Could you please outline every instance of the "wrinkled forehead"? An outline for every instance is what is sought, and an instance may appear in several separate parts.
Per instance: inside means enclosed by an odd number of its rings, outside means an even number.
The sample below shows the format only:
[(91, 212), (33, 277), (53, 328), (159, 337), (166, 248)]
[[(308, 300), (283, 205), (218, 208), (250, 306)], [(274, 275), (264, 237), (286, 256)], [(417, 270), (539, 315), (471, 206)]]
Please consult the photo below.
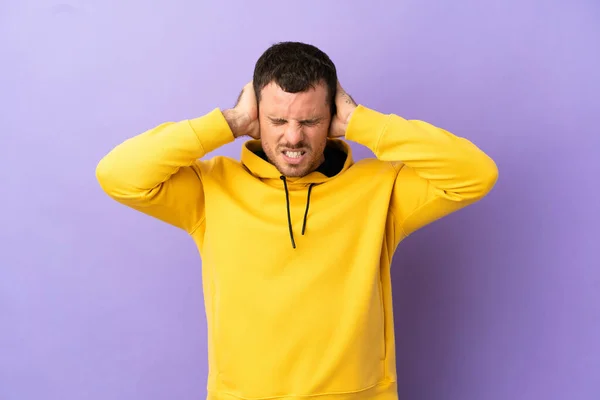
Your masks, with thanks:
[(325, 85), (321, 84), (302, 92), (294, 93), (286, 92), (273, 82), (262, 88), (259, 107), (261, 114), (279, 118), (294, 119), (303, 119), (326, 116), (329, 110), (329, 106), (327, 100), (327, 90)]

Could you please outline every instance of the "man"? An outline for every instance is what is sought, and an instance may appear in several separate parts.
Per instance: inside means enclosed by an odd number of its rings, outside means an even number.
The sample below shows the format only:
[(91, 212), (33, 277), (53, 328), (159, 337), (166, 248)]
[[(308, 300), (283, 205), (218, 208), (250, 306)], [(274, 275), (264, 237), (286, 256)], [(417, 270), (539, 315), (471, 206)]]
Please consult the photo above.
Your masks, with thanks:
[[(203, 284), (208, 325), (209, 357), (208, 400), (317, 398), (322, 400), (397, 399), (390, 271), (391, 258), (400, 241), (423, 226), (485, 197), (497, 180), (497, 165), (471, 142), (424, 122), (406, 120), (396, 115), (385, 115), (354, 102), (338, 83), (335, 66), (326, 54), (311, 45), (288, 42), (273, 45), (257, 61), (252, 82), (245, 86), (234, 109), (216, 109), (199, 118), (161, 125), (117, 145), (97, 166), (97, 178), (107, 194), (123, 204), (185, 230), (194, 239), (202, 258)], [(250, 138), (243, 146), (240, 161), (225, 157), (203, 158), (210, 152), (244, 135)], [(353, 162), (350, 147), (342, 138), (368, 146), (377, 157)]]

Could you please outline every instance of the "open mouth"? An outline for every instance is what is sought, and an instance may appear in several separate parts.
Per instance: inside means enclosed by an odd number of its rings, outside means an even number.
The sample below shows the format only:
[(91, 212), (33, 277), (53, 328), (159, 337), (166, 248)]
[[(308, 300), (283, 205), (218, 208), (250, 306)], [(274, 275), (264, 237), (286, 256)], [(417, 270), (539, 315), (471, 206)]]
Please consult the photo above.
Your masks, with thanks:
[(287, 150), (282, 152), (283, 158), (284, 156), (285, 161), (291, 164), (296, 164), (301, 162), (301, 161), (304, 157), (306, 153), (307, 152), (299, 150), (287, 151)]

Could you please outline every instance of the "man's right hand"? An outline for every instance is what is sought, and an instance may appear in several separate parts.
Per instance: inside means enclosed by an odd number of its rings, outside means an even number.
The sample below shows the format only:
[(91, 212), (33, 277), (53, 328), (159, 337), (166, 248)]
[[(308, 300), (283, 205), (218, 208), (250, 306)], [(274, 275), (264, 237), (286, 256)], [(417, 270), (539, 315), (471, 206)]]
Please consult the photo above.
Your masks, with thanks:
[(255, 139), (260, 139), (260, 130), (258, 118), (258, 109), (252, 81), (245, 85), (240, 94), (234, 108), (223, 111), (223, 114), (236, 138), (247, 135)]

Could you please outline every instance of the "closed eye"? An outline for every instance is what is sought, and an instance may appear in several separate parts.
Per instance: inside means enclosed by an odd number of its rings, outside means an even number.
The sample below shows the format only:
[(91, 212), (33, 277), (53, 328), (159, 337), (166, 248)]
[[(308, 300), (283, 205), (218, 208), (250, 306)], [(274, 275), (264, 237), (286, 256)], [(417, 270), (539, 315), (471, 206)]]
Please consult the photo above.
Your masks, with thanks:
[[(299, 125), (310, 127), (318, 125), (322, 120), (322, 118), (313, 118), (315, 119), (310, 119), (298, 121)], [(285, 119), (281, 118), (273, 118), (269, 117), (270, 122), (274, 125), (278, 126), (284, 125), (289, 122)]]
[(314, 126), (320, 123), (321, 121), (321, 119), (312, 119), (310, 120), (306, 120), (300, 121), (301, 124), (305, 126)]
[(283, 125), (288, 122), (284, 119), (269, 118), (272, 124), (277, 126), (282, 125)]

